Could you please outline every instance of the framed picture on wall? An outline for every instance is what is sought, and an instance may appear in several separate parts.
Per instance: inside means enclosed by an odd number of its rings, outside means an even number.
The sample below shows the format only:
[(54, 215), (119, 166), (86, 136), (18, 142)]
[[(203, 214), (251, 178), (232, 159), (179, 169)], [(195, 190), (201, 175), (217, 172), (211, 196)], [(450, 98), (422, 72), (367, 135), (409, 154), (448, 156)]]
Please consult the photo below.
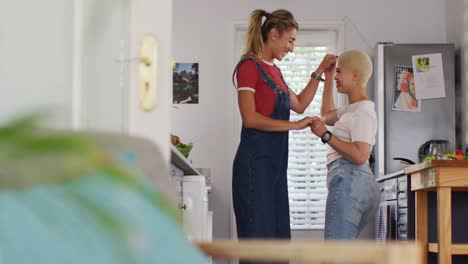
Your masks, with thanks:
[(199, 104), (199, 63), (175, 63), (173, 71), (173, 104)]

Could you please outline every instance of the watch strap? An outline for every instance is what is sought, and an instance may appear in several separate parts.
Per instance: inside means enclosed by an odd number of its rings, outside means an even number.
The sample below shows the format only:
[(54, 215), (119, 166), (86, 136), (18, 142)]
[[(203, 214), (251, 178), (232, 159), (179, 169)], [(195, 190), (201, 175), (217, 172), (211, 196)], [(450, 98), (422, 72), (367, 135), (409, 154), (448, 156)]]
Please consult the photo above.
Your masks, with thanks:
[(312, 72), (310, 77), (317, 80), (322, 81), (322, 82), (325, 81), (321, 76), (316, 74), (315, 72), (316, 71)]

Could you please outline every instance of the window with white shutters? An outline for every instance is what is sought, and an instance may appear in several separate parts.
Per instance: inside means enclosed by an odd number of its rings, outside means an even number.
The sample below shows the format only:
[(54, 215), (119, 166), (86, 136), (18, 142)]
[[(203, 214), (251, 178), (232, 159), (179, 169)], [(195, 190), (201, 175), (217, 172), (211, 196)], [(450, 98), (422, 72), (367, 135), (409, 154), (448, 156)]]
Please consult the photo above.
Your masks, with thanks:
[[(288, 185), (290, 206), (291, 229), (324, 229), (325, 207), (327, 194), (326, 179), (327, 172), (326, 163), (327, 146), (321, 143), (320, 139), (311, 133), (310, 128), (298, 131), (290, 131), (289, 136)], [(282, 61), (275, 61), (276, 65), (281, 68), (284, 78), (290, 89), (299, 94), (306, 85), (310, 78), (310, 73), (317, 68), (326, 53), (337, 54), (337, 40), (336, 31), (309, 31), (298, 34), (296, 45), (293, 53), (289, 53)], [(312, 102), (302, 115), (291, 111), (290, 121), (299, 120), (306, 116), (319, 116), (323, 90), (322, 81)]]

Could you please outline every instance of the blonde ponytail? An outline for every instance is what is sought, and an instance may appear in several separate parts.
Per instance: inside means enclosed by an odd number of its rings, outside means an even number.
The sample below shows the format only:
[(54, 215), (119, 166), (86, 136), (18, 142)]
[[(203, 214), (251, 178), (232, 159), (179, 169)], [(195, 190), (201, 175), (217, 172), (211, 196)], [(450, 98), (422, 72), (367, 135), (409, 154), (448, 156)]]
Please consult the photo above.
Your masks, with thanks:
[(265, 15), (266, 18), (269, 14), (265, 10), (257, 9), (252, 12), (250, 16), (248, 29), (247, 31), (245, 43), (244, 53), (252, 53), (261, 59), (264, 46), (264, 42), (262, 34), (262, 19)]
[[(246, 35), (244, 50), (244, 54), (252, 53), (256, 55), (258, 58), (262, 58), (263, 53), (264, 45), (268, 39), (268, 33), (272, 30), (270, 29), (276, 28), (281, 35), (285, 31), (294, 28), (299, 29), (298, 24), (291, 13), (289, 11), (282, 9), (277, 10), (271, 13), (271, 14), (262, 9), (258, 9), (253, 11), (250, 15), (249, 23), (248, 28)], [(264, 16), (266, 19), (262, 24), (262, 19)]]

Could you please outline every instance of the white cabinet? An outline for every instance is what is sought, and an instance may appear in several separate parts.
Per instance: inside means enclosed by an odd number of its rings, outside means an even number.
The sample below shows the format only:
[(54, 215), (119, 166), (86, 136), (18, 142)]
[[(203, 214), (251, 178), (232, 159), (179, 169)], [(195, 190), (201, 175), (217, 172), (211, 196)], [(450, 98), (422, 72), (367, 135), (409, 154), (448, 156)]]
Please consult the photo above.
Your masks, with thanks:
[(208, 189), (205, 176), (201, 175), (195, 175), (193, 176), (184, 176), (182, 180), (182, 192), (184, 209), (183, 212), (184, 227), (188, 234), (189, 240), (200, 241), (212, 241), (212, 214), (209, 210), (208, 205)]
[(176, 190), (183, 221), (183, 225), (187, 234), (189, 240), (196, 241), (212, 241), (212, 217), (213, 213), (209, 211), (208, 196), (211, 188), (207, 183), (206, 176), (201, 174), (197, 169), (193, 168), (192, 164), (184, 157), (171, 145), (171, 160), (172, 164), (171, 168), (176, 186)]

